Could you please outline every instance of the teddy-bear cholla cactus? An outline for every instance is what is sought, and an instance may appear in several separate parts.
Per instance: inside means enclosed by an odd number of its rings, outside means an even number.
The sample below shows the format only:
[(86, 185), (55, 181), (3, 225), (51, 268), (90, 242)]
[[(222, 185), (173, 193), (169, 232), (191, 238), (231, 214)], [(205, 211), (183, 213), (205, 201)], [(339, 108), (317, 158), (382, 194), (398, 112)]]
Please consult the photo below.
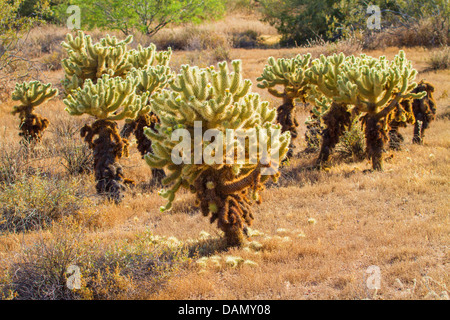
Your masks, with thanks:
[[(306, 76), (306, 71), (310, 68), (311, 57), (310, 53), (303, 55), (297, 55), (295, 58), (289, 59), (282, 58), (278, 59), (271, 57), (268, 59), (268, 63), (265, 67), (261, 76), (257, 79), (259, 88), (266, 89), (274, 96), (283, 100), (283, 104), (277, 109), (277, 121), (282, 127), (282, 132), (290, 131), (292, 140), (298, 136), (297, 127), (299, 125), (295, 117), (295, 99), (300, 99), (305, 105), (307, 95), (309, 88), (309, 80)], [(292, 156), (294, 147), (291, 140), (291, 144), (288, 157)], [(280, 85), (283, 89), (281, 92), (277, 89)]]
[(68, 113), (75, 116), (86, 114), (93, 116), (97, 120), (91, 125), (85, 125), (81, 130), (81, 134), (94, 152), (94, 167), (96, 182), (96, 189), (99, 194), (104, 194), (111, 200), (118, 202), (123, 198), (122, 193), (125, 183), (130, 182), (123, 178), (122, 168), (117, 161), (123, 156), (127, 156), (128, 150), (128, 141), (119, 135), (118, 128), (116, 121), (126, 119), (135, 119), (140, 111), (146, 104), (148, 94), (139, 95), (135, 93), (138, 82), (136, 78), (128, 77), (124, 79), (118, 77), (112, 78), (105, 74), (95, 84), (89, 79), (85, 81), (83, 88), (79, 88), (72, 92), (64, 101)]
[[(264, 150), (271, 156), (278, 148), (279, 154), (276, 163), (283, 159), (286, 155), (290, 141), (290, 132), (282, 134), (275, 149), (259, 150), (257, 155), (253, 155), (258, 160), (254, 163), (249, 162), (251, 142), (245, 144), (233, 139), (224, 139), (224, 145), (218, 145), (217, 149), (206, 151), (212, 145), (202, 138), (197, 143), (194, 134), (196, 121), (201, 122), (202, 134), (209, 129), (216, 129), (225, 136), (228, 129), (257, 130), (267, 129), (268, 138), (260, 138), (270, 140), (272, 131), (281, 128), (274, 123), (277, 111), (269, 108), (268, 103), (260, 101), (259, 95), (250, 92), (252, 84), (250, 80), (243, 80), (241, 73), (241, 61), (232, 61), (233, 72), (229, 72), (226, 62), (220, 63), (217, 71), (213, 67), (202, 69), (186, 65), (182, 66), (181, 72), (171, 83), (172, 91), (165, 90), (152, 96), (153, 110), (162, 121), (157, 127), (157, 133), (148, 128), (145, 133), (153, 142), (154, 154), (148, 154), (145, 159), (151, 167), (168, 168), (170, 174), (162, 182), (166, 185), (170, 185), (170, 189), (159, 192), (168, 202), (161, 210), (170, 210), (177, 191), (182, 187), (190, 190), (196, 194), (197, 203), (205, 216), (211, 215), (211, 223), (217, 220), (218, 226), (224, 232), (228, 245), (233, 246), (243, 244), (246, 225), (252, 224), (253, 217), (250, 206), (253, 200), (261, 201), (259, 192), (269, 177), (276, 178), (278, 174), (274, 172), (270, 175), (261, 175), (262, 164), (261, 159)], [(191, 135), (191, 140), (187, 143), (194, 148), (189, 161), (175, 164), (172, 159), (172, 152), (180, 152), (176, 149), (176, 144), (171, 138), (172, 132), (177, 129), (186, 129)], [(200, 148), (202, 153), (211, 154), (223, 148), (222, 160), (211, 163), (204, 161), (195, 165), (195, 147)], [(237, 150), (244, 150), (246, 160), (241, 164), (236, 163)], [(266, 141), (269, 149), (272, 141)], [(229, 153), (230, 149), (234, 151), (234, 157)]]
[(324, 107), (324, 103), (331, 101), (328, 112), (321, 113), (323, 123), (325, 127), (322, 133), (322, 143), (317, 163), (320, 168), (327, 163), (333, 149), (334, 149), (343, 133), (348, 129), (352, 122), (352, 115), (349, 106), (352, 102), (346, 97), (341, 95), (339, 90), (338, 83), (342, 78), (343, 66), (346, 61), (345, 55), (342, 53), (326, 57), (322, 54), (319, 59), (314, 60), (311, 67), (307, 72), (307, 76), (313, 88), (312, 89), (315, 93), (314, 98), (317, 99), (315, 104)]
[(31, 82), (17, 83), (14, 91), (12, 94), (12, 99), (21, 103), (19, 106), (15, 106), (12, 112), (13, 115), (18, 114), (21, 122), (20, 125), (21, 132), (20, 134), (25, 140), (30, 142), (33, 141), (37, 142), (41, 140), (43, 131), (47, 128), (49, 123), (48, 119), (42, 117), (34, 112), (35, 108), (56, 96), (58, 92), (57, 88), (52, 88), (52, 84), (43, 84), (38, 81), (33, 81)]
[(426, 92), (416, 93), (412, 93), (418, 84), (414, 82), (417, 72), (412, 66), (412, 63), (407, 60), (404, 52), (400, 51), (390, 63), (384, 56), (377, 59), (361, 55), (361, 57), (350, 57), (350, 63), (345, 65), (344, 77), (338, 83), (339, 89), (342, 95), (349, 98), (355, 106), (356, 111), (365, 113), (363, 120), (365, 127), (365, 132), (368, 156), (372, 160), (373, 170), (383, 170), (383, 165), (382, 154), (386, 144), (389, 140), (389, 121), (392, 117), (392, 113), (401, 114), (406, 118), (405, 114), (412, 111), (404, 108), (401, 102), (408, 99), (422, 99), (426, 94)]
[(62, 65), (65, 72), (65, 78), (63, 82), (64, 87), (67, 94), (76, 89), (83, 86), (84, 82), (89, 79), (95, 83), (102, 75), (107, 74), (112, 77), (120, 77), (124, 78), (132, 68), (146, 68), (152, 65), (156, 59), (160, 65), (167, 65), (170, 51), (160, 53), (156, 53), (156, 46), (153, 44), (146, 48), (139, 46), (137, 50), (128, 50), (127, 47), (133, 40), (132, 35), (121, 41), (108, 35), (99, 42), (94, 44), (91, 37), (80, 30), (75, 38), (71, 34), (67, 34), (66, 41), (61, 44), (66, 50), (68, 54), (68, 58), (62, 61)]
[(417, 98), (412, 100), (412, 107), (415, 119), (416, 120), (415, 124), (414, 131), (413, 143), (422, 144), (425, 134), (425, 130), (429, 128), (430, 123), (435, 119), (436, 115), (436, 102), (433, 96), (433, 93), (435, 90), (434, 86), (429, 81), (421, 80), (418, 85), (412, 92), (415, 93), (426, 92), (426, 95), (422, 99)]
[[(168, 81), (172, 79), (173, 74), (169, 67), (165, 64), (161, 65), (151, 66), (145, 69), (132, 69), (129, 75), (139, 80), (136, 90), (139, 95), (145, 93), (150, 96), (155, 93), (158, 92), (167, 87)], [(127, 121), (121, 132), (121, 136), (128, 139), (132, 132), (135, 136), (137, 141), (137, 147), (141, 154), (143, 156), (152, 151), (151, 142), (144, 134), (144, 127), (148, 127), (155, 131), (155, 126), (159, 121), (158, 117), (151, 111), (150, 101), (147, 101), (147, 105), (140, 110), (136, 119)], [(164, 170), (156, 168), (152, 168), (152, 178), (155, 183), (160, 183), (165, 176)], [(164, 56), (170, 57), (170, 52), (165, 52)], [(165, 62), (169, 62), (167, 58)]]
[(425, 130), (429, 128), (429, 124), (435, 119), (436, 113), (436, 102), (433, 96), (434, 86), (426, 80), (421, 80), (411, 93), (415, 93), (426, 92), (426, 94), (422, 99), (417, 98), (406, 99), (401, 102), (401, 108), (396, 108), (391, 114), (389, 122), (390, 128), (389, 134), (390, 142), (390, 147), (394, 149), (399, 149), (404, 139), (399, 131), (399, 127), (407, 127), (407, 124), (414, 124), (414, 130), (413, 143), (422, 144), (424, 136)]

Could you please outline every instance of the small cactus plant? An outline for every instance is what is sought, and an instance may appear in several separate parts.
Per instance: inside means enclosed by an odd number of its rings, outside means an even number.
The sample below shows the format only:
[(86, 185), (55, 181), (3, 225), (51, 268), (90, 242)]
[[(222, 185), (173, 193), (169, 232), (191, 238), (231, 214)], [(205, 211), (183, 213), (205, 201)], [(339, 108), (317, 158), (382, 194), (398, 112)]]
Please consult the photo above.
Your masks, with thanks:
[(51, 84), (44, 85), (38, 81), (33, 81), (31, 82), (25, 82), (20, 84), (16, 84), (15, 90), (12, 94), (12, 99), (21, 103), (19, 106), (15, 106), (12, 112), (12, 115), (19, 114), (21, 132), (19, 135), (29, 142), (39, 142), (42, 137), (43, 131), (47, 128), (49, 123), (48, 119), (42, 117), (34, 112), (34, 109), (38, 106), (58, 95), (58, 91), (56, 88), (52, 88)]

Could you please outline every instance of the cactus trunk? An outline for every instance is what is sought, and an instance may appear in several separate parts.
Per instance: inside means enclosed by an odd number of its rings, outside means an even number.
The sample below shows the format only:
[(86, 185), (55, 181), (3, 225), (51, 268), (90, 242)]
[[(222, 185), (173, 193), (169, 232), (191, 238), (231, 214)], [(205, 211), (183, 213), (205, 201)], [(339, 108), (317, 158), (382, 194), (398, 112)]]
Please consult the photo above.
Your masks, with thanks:
[(205, 217), (211, 214), (210, 223), (217, 221), (218, 226), (224, 233), (227, 246), (240, 246), (244, 244), (246, 225), (251, 225), (254, 218), (250, 208), (251, 200), (248, 198), (251, 192), (255, 192), (263, 188), (260, 182), (260, 170), (258, 168), (247, 175), (240, 179), (230, 182), (224, 183), (223, 178), (224, 172), (217, 171), (211, 169), (206, 171), (196, 180), (195, 187), (198, 201), (202, 212)]
[(298, 135), (297, 128), (299, 125), (295, 117), (295, 107), (293, 102), (293, 98), (289, 97), (284, 97), (284, 103), (278, 108), (277, 113), (277, 122), (281, 125), (281, 129), (283, 133), (289, 131), (291, 135), (291, 142), (289, 146), (289, 150), (287, 154), (287, 158), (291, 158), (293, 155), (293, 150), (295, 147), (293, 141)]
[(370, 115), (366, 115), (364, 120), (365, 126), (365, 131), (367, 148), (367, 152), (369, 157), (372, 161), (372, 166), (373, 170), (382, 171), (383, 169), (383, 154), (386, 145), (389, 140), (386, 129), (382, 122), (377, 115)]
[(434, 86), (430, 83), (426, 81), (422, 80), (418, 85), (413, 91), (415, 93), (422, 92), (426, 92), (426, 96), (420, 99), (414, 99), (413, 104), (413, 110), (416, 121), (414, 131), (413, 143), (423, 144), (423, 140), (425, 136), (425, 130), (429, 128), (430, 123), (435, 119), (437, 110), (436, 107), (436, 102), (433, 96), (433, 93), (435, 90)]
[[(148, 153), (153, 153), (152, 144), (151, 140), (146, 137), (144, 133), (144, 128), (147, 127), (151, 128), (156, 133), (155, 126), (159, 121), (156, 115), (152, 111), (148, 114), (139, 115), (136, 120), (131, 121), (125, 124), (121, 132), (121, 136), (125, 138), (129, 138), (132, 133), (135, 135), (137, 143), (137, 148), (143, 157)], [(151, 168), (152, 174), (152, 182), (156, 184), (160, 185), (162, 180), (166, 177), (164, 170), (156, 168)]]
[(403, 142), (404, 142), (404, 138), (400, 132), (399, 133), (399, 129), (402, 125), (403, 127), (402, 123), (395, 121), (394, 121), (390, 123), (389, 140), (389, 148), (397, 151), (401, 150)]
[(128, 153), (128, 141), (120, 137), (117, 128), (116, 122), (109, 120), (97, 120), (91, 126), (85, 125), (81, 131), (81, 135), (93, 150), (94, 160), (94, 168), (97, 193), (106, 195), (109, 200), (113, 200), (117, 203), (121, 201), (123, 197), (123, 192), (127, 183), (132, 183), (131, 180), (124, 179), (122, 168), (118, 162), (120, 158)]
[(322, 118), (326, 126), (327, 126), (323, 133), (323, 139), (321, 148), (317, 162), (317, 165), (320, 167), (327, 163), (329, 160), (330, 155), (333, 149), (334, 149), (343, 133), (344, 133), (351, 124), (351, 114), (347, 110), (346, 106), (339, 104), (333, 102), (331, 106), (330, 111)]
[(32, 112), (25, 115), (21, 120), (20, 129), (22, 132), (18, 135), (22, 136), (25, 141), (30, 142), (39, 142), (41, 141), (44, 130), (48, 127), (49, 123), (48, 119), (42, 117)]

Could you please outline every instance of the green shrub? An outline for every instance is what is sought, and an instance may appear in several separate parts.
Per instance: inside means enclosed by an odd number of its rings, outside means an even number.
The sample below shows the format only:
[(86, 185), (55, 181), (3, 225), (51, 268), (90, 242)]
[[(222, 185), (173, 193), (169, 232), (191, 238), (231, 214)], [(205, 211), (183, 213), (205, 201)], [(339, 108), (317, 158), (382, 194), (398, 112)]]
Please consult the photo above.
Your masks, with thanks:
[(449, 69), (450, 67), (450, 50), (449, 46), (444, 46), (443, 48), (437, 51), (434, 51), (430, 56), (429, 62), (431, 69), (436, 70), (440, 70)]
[[(389, 29), (391, 34), (399, 33), (398, 39), (404, 38), (403, 34), (408, 34), (408, 38), (415, 37), (433, 45), (445, 44), (449, 40), (450, 24), (450, 7), (447, 0), (402, 1), (380, 0), (367, 1), (363, 0), (346, 0), (342, 1), (326, 0), (311, 1), (307, 0), (289, 0), (285, 1), (273, 0), (261, 0), (263, 19), (275, 27), (282, 36), (283, 43), (290, 45), (300, 45), (306, 43), (309, 39), (322, 38), (333, 41), (350, 36), (356, 31), (362, 31), (370, 45), (371, 37), (377, 34), (377, 31), (368, 30), (367, 25), (368, 18), (372, 15), (367, 13), (368, 5), (376, 5), (380, 7), (382, 15), (381, 24), (381, 31)], [(422, 25), (424, 20), (428, 22), (426, 37), (417, 37), (417, 29)], [(383, 37), (387, 35), (383, 33)]]
[(20, 177), (13, 183), (9, 185), (4, 185), (0, 191), (0, 231), (5, 230), (13, 232), (18, 232), (48, 227), (53, 221), (57, 221), (66, 216), (76, 216), (82, 214), (83, 208), (86, 209), (90, 207), (91, 203), (86, 196), (83, 184), (78, 180), (72, 178), (67, 180), (55, 177), (47, 178), (37, 175), (33, 176), (24, 176)]
[(367, 157), (366, 154), (366, 146), (365, 135), (361, 128), (360, 124), (359, 119), (354, 120), (350, 129), (344, 132), (339, 142), (336, 147), (336, 152), (339, 158), (345, 161), (350, 162), (358, 162), (363, 160)]

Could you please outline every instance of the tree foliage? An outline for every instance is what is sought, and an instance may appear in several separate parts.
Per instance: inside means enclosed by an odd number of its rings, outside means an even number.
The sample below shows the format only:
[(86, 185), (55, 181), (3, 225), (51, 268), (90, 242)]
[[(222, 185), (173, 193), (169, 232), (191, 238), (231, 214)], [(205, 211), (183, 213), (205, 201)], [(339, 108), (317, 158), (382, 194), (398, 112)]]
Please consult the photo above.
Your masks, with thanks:
[(163, 28), (171, 24), (187, 22), (199, 22), (211, 18), (217, 17), (223, 14), (225, 8), (223, 2), (218, 0), (133, 0), (129, 1), (113, 0), (74, 0), (69, 3), (77, 5), (82, 9), (82, 24), (87, 27), (91, 28), (95, 27), (119, 30), (128, 35), (135, 29), (150, 36), (155, 34)]
[(327, 40), (335, 40), (340, 37), (344, 37), (355, 31), (367, 31), (367, 19), (373, 14), (367, 10), (369, 5), (379, 5), (382, 14), (381, 27), (404, 26), (415, 27), (421, 19), (431, 19), (437, 31), (449, 33), (450, 4), (448, 0), (426, 0), (422, 1), (406, 0), (341, 0), (337, 1), (333, 0), (261, 0), (263, 16), (265, 21), (275, 26), (282, 35), (285, 44), (302, 44), (311, 39), (320, 38)]

